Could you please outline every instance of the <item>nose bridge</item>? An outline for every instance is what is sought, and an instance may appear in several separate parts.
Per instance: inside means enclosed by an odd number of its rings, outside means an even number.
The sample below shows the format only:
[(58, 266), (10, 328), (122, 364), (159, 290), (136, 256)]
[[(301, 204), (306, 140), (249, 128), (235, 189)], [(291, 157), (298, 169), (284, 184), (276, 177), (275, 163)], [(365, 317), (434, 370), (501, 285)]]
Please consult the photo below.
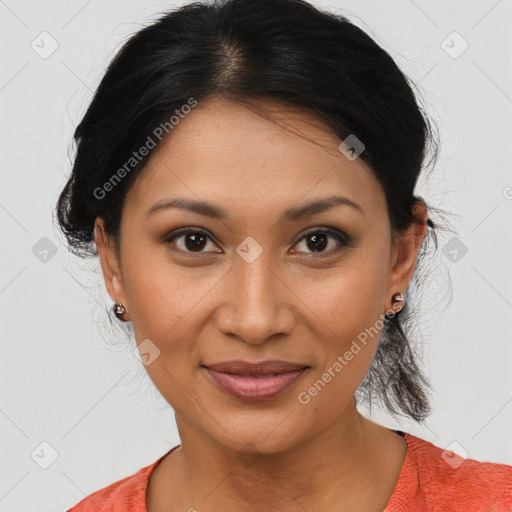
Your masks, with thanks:
[(283, 285), (276, 274), (274, 267), (265, 254), (261, 254), (252, 261), (241, 256), (235, 255), (230, 283), (229, 295), (223, 313), (220, 317), (219, 328), (226, 334), (236, 335), (249, 343), (256, 344), (264, 342), (268, 337), (278, 333), (287, 333), (291, 328), (292, 313), (287, 304), (282, 290)]

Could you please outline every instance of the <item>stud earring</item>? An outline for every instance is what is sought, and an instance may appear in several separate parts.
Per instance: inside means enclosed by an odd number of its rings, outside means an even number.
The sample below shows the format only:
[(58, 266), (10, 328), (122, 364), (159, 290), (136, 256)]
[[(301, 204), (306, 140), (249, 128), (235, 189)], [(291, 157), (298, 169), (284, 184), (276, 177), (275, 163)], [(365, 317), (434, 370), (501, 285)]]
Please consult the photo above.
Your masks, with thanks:
[[(391, 299), (393, 305), (397, 303), (402, 303), (402, 306), (397, 312), (404, 308), (403, 307), (404, 298), (402, 294), (403, 293), (397, 292), (393, 294)], [(395, 309), (394, 306), (393, 309)]]
[(113, 306), (113, 309), (115, 316), (119, 319), (124, 321), (122, 317), (126, 311), (126, 309), (122, 304), (115, 302)]

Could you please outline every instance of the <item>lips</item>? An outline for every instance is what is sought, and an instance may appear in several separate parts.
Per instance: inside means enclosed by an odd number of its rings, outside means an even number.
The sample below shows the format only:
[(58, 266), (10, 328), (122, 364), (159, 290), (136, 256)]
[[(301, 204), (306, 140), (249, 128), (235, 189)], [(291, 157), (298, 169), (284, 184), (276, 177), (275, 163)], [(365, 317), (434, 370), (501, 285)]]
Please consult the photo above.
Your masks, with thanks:
[(253, 363), (240, 360), (236, 360), (219, 363), (206, 365), (205, 366), (210, 369), (218, 372), (243, 375), (267, 375), (278, 374), (301, 369), (307, 367), (307, 365), (278, 360), (269, 360), (258, 363)]
[(310, 366), (307, 365), (278, 360), (271, 360), (255, 363), (237, 360), (205, 365), (203, 367), (211, 379), (224, 391), (240, 400), (249, 401), (255, 401), (272, 399), (282, 394), (295, 384)]

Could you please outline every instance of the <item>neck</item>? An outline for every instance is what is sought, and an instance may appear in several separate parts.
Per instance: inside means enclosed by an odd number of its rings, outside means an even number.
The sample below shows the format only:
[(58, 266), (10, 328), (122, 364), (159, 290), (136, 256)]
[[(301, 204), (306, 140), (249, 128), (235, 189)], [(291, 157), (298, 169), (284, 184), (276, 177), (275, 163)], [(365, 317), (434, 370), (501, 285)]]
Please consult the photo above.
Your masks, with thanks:
[(181, 503), (185, 510), (213, 511), (220, 510), (227, 512), (243, 510), (263, 512), (279, 510), (283, 512), (302, 510), (383, 510), (391, 494), (397, 479), (405, 456), (406, 444), (403, 438), (360, 415), (353, 402), (337, 419), (316, 435), (285, 451), (266, 453), (255, 451), (248, 448), (243, 452), (226, 448), (176, 417), (182, 442), (176, 453), (173, 466), (167, 473), (169, 503)]

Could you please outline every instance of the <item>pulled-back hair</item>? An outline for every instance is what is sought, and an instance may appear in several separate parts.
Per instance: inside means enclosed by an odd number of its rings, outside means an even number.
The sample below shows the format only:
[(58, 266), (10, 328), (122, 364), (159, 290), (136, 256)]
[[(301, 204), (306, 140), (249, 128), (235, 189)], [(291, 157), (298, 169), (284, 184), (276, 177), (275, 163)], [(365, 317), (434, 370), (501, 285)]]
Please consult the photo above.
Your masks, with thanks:
[[(76, 154), (71, 175), (59, 197), (56, 212), (59, 224), (73, 253), (82, 257), (97, 257), (93, 234), (96, 217), (103, 219), (106, 233), (118, 243), (123, 202), (129, 189), (152, 153), (142, 156), (127, 171), (126, 164), (154, 133), (157, 126), (169, 127), (169, 119), (192, 100), (201, 103), (217, 96), (248, 105), (259, 99), (269, 99), (310, 113), (344, 141), (351, 134), (364, 143), (365, 149), (359, 156), (370, 168), (383, 187), (392, 233), (398, 235), (419, 220), (413, 215), (413, 206), (420, 198), (413, 194), (420, 171), (436, 160), (438, 147), (428, 118), (418, 103), (411, 85), (389, 54), (362, 30), (341, 15), (322, 11), (302, 0), (228, 0), (212, 2), (196, 2), (163, 14), (159, 19), (134, 34), (119, 51), (109, 66), (84, 116), (75, 131)], [(412, 290), (408, 289), (405, 296), (405, 307), (390, 319), (386, 316), (376, 356), (358, 392), (370, 400), (376, 395), (391, 413), (403, 413), (419, 422), (429, 414), (428, 382), (417, 364), (406, 332), (412, 321)], [(432, 240), (437, 244), (431, 206), (429, 210), (428, 231), (418, 255), (414, 278), (417, 283), (419, 268)], [(124, 165), (125, 173), (110, 189), (106, 199), (98, 192)]]

